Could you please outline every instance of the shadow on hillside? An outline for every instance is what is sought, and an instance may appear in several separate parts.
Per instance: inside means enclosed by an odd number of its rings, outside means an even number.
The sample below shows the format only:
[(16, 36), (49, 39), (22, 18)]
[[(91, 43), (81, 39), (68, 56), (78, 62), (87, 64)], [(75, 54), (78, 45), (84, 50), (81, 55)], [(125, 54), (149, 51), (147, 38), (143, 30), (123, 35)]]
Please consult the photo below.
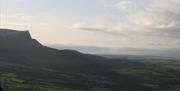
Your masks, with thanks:
[(0, 85), (0, 91), (4, 91), (2, 87)]

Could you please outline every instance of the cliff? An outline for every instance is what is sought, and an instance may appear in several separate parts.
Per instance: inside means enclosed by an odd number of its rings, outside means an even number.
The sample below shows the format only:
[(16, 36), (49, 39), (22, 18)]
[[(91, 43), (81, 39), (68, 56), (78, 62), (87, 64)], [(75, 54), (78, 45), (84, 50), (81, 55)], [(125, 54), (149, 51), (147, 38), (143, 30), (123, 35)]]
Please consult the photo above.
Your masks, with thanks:
[(30, 34), (29, 31), (19, 31), (8, 29), (0, 29), (0, 49), (1, 51), (7, 49), (15, 50), (24, 49), (27, 47), (37, 47), (42, 45), (34, 39), (32, 39)]

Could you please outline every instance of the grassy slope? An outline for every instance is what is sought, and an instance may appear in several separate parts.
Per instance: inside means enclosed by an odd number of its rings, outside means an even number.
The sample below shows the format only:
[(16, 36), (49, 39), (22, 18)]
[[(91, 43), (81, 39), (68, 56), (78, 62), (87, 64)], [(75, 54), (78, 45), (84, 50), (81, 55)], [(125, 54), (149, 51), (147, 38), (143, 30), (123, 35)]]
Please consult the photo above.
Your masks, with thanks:
[[(1, 82), (5, 88), (9, 87), (13, 87), (10, 89), (42, 89), (39, 91), (47, 91), (45, 90), (54, 91), (75, 91), (75, 89), (78, 91), (85, 91), (89, 88), (86, 83), (91, 86), (97, 91), (152, 91), (179, 91), (180, 87), (180, 60), (173, 60), (167, 59), (169, 60), (156, 59), (150, 60), (152, 59), (136, 60), (126, 60), (114, 59), (110, 65), (113, 66), (108, 68), (114, 73), (109, 75), (90, 74), (86, 73), (70, 72), (62, 70), (56, 70), (44, 68), (40, 67), (41, 68), (35, 68), (30, 66), (11, 63), (1, 61), (0, 66), (0, 70), (1, 74), (0, 79)], [(2, 58), (0, 58), (0, 60), (5, 60)]]

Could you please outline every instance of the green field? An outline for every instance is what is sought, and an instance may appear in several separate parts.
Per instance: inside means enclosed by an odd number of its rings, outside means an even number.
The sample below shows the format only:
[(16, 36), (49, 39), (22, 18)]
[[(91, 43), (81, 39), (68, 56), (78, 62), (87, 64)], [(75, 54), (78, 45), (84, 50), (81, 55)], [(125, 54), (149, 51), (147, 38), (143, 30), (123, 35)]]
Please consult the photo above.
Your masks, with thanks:
[(38, 67), (40, 68), (30, 66), (12, 63), (1, 61), (2, 57), (0, 61), (0, 83), (2, 87), (3, 87), (5, 91), (180, 91), (180, 60), (174, 59), (119, 59), (112, 59), (111, 65), (110, 63), (109, 66), (108, 70), (111, 70), (110, 73), (104, 74), (97, 74), (72, 72), (68, 71), (60, 70), (56, 70), (44, 68)]

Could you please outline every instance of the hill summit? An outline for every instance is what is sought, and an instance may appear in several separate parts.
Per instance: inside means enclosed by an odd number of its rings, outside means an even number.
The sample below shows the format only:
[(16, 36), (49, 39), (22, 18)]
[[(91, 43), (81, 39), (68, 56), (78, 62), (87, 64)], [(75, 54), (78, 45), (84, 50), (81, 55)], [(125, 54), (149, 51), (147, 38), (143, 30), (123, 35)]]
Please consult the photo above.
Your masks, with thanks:
[[(74, 71), (83, 72), (89, 72), (90, 68), (91, 69), (93, 74), (93, 69), (101, 70), (101, 71), (102, 73), (104, 69), (103, 69), (101, 69), (102, 65), (104, 67), (106, 63), (109, 59), (98, 56), (80, 53), (80, 52), (73, 50), (60, 50), (54, 49), (41, 45), (37, 40), (33, 39), (28, 31), (22, 31), (6, 29), (0, 29), (0, 57), (2, 57), (7, 61), (20, 64), (33, 66), (36, 67), (40, 67), (58, 70), (62, 70), (71, 71), (76, 72)], [(91, 66), (93, 65), (94, 67)]]
[(30, 33), (27, 31), (19, 31), (7, 29), (0, 29), (0, 37), (2, 41), (2, 39), (7, 40), (5, 39), (10, 40), (31, 40), (32, 39)]
[(0, 48), (1, 52), (3, 50), (10, 50), (8, 49), (12, 50), (16, 50), (17, 51), (23, 49), (21, 50), (25, 49), (28, 49), (29, 46), (29, 48), (41, 46), (41, 44), (37, 41), (34, 39), (32, 39), (30, 34), (29, 31), (20, 31), (8, 29), (0, 29), (0, 44), (1, 42)]

